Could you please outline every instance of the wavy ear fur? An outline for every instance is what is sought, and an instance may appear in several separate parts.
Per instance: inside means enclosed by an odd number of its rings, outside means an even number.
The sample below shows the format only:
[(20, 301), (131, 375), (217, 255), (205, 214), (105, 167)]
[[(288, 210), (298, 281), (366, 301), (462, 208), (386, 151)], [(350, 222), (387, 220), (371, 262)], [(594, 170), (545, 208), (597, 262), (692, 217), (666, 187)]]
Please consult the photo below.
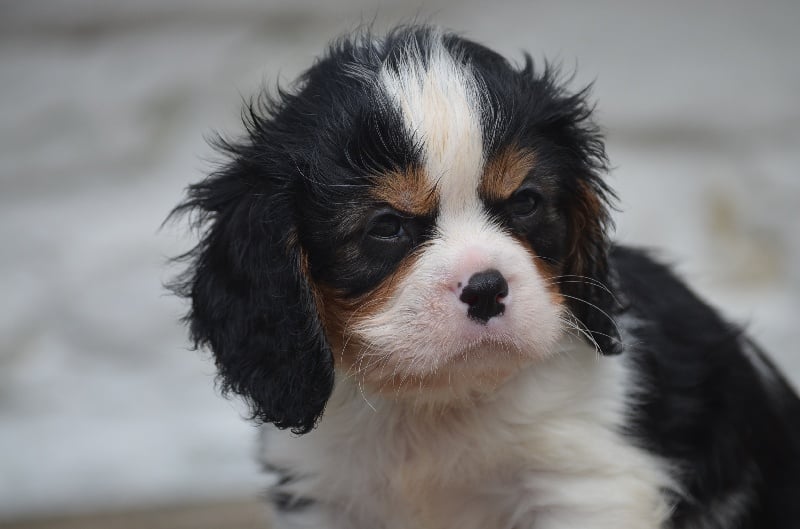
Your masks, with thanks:
[(560, 147), (563, 160), (568, 160), (560, 169), (565, 176), (569, 197), (565, 200), (569, 227), (570, 247), (563, 261), (564, 280), (562, 286), (572, 313), (602, 354), (616, 354), (623, 350), (615, 318), (621, 306), (612, 293), (614, 289), (608, 259), (611, 244), (608, 233), (613, 226), (608, 209), (616, 197), (601, 177), (607, 170), (607, 160), (602, 134), (592, 120), (593, 106), (587, 102), (591, 89), (591, 85), (573, 94), (568, 94), (559, 80), (559, 69), (547, 64), (541, 77), (536, 78), (531, 58), (527, 55), (525, 65), (521, 73), (529, 82), (548, 85), (548, 92), (556, 95), (546, 113), (549, 117), (544, 126), (547, 136)]
[(223, 391), (238, 393), (248, 402), (254, 420), (305, 433), (311, 430), (322, 413), (333, 387), (333, 365), (331, 352), (324, 336), (310, 287), (306, 278), (294, 232), (295, 216), (289, 190), (292, 185), (281, 160), (271, 158), (262, 147), (255, 149), (255, 135), (264, 132), (265, 123), (251, 127), (250, 143), (239, 147), (219, 140), (218, 145), (234, 158), (230, 164), (201, 182), (189, 187), (187, 200), (175, 209), (171, 215), (191, 213), (203, 237), (195, 248), (179, 258), (189, 263), (188, 270), (171, 286), (175, 292), (191, 301), (191, 309), (186, 317), (195, 345), (208, 347), (214, 354)]
[(572, 250), (565, 262), (565, 273), (568, 277), (563, 285), (564, 292), (569, 296), (568, 300), (573, 314), (602, 354), (609, 355), (622, 352), (622, 344), (615, 318), (621, 308), (617, 299), (613, 294), (613, 278), (610, 273), (608, 259), (610, 244), (606, 231), (609, 221), (605, 203), (605, 188), (598, 180), (594, 185), (588, 181), (582, 181), (578, 186), (571, 218)]

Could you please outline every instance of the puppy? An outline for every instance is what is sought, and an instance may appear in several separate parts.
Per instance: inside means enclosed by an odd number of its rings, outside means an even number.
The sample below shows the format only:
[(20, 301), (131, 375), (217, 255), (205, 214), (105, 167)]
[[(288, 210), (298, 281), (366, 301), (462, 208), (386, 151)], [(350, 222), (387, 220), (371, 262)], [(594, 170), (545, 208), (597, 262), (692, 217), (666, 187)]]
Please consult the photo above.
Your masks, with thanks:
[(185, 257), (190, 266), (174, 288), (192, 302), (187, 318), (194, 343), (213, 351), (224, 391), (242, 395), (263, 430), (262, 458), (273, 479), (270, 494), (275, 528), (507, 529), (755, 529), (800, 527), (800, 401), (755, 344), (694, 295), (670, 271), (643, 252), (609, 242), (611, 191), (602, 178), (607, 169), (604, 146), (584, 91), (568, 92), (551, 68), (535, 69), (529, 57), (520, 68), (483, 46), (428, 26), (400, 27), (381, 39), (365, 33), (338, 40), (300, 79), (295, 88), (251, 104), (246, 114), (247, 137), (238, 142), (220, 142), (230, 161), (190, 190), (175, 212), (193, 214), (203, 238)]

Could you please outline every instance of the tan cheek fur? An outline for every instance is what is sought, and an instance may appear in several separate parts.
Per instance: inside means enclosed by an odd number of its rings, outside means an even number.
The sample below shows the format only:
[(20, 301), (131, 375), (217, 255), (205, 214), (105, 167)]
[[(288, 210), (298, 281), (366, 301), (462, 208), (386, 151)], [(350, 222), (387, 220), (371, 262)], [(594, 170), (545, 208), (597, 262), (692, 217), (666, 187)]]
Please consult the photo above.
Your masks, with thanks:
[(572, 273), (581, 274), (586, 265), (586, 257), (583, 251), (586, 240), (598, 241), (603, 239), (603, 233), (604, 229), (601, 219), (603, 215), (603, 205), (595, 192), (587, 185), (583, 183), (580, 186), (580, 206), (571, 213), (572, 224), (571, 228), (572, 236), (572, 245), (568, 260), (571, 264)]
[(563, 270), (557, 264), (549, 262), (539, 257), (525, 238), (513, 234), (513, 238), (523, 247), (530, 257), (537, 271), (543, 280), (550, 296), (550, 301), (555, 305), (563, 305), (565, 302), (559, 288), (559, 282), (562, 278)]
[(370, 292), (356, 298), (348, 299), (335, 289), (325, 286), (316, 286), (314, 289), (319, 295), (315, 298), (327, 339), (333, 352), (336, 367), (348, 375), (357, 377), (361, 383), (366, 383), (376, 389), (392, 386), (390, 374), (385, 373), (386, 368), (377, 356), (372, 358), (369, 353), (369, 345), (363, 342), (357, 334), (350, 331), (358, 322), (369, 319), (384, 309), (385, 305), (395, 296), (399, 286), (414, 267), (417, 258), (415, 253), (405, 258), (396, 271), (382, 281), (380, 285)]

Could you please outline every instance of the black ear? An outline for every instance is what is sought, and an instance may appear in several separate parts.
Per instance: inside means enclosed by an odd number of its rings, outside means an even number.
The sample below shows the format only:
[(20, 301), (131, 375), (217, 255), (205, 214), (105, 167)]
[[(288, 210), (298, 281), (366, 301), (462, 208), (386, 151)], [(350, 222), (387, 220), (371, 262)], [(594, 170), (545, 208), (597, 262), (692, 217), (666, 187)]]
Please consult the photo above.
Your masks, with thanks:
[(595, 178), (580, 181), (575, 192), (572, 211), (569, 216), (571, 224), (571, 247), (570, 254), (565, 261), (565, 273), (568, 277), (563, 286), (571, 311), (578, 321), (582, 329), (586, 332), (602, 354), (609, 355), (622, 352), (621, 338), (615, 319), (621, 307), (614, 293), (613, 279), (609, 267), (609, 258), (610, 244), (607, 232), (609, 221), (606, 205), (606, 193), (611, 193), (600, 180)]
[(312, 429), (322, 413), (333, 387), (332, 355), (325, 339), (294, 232), (295, 216), (289, 176), (280, 177), (281, 168), (266, 153), (252, 145), (241, 147), (222, 144), (234, 159), (229, 165), (188, 190), (188, 199), (172, 213), (190, 213), (201, 230), (201, 242), (181, 259), (189, 263), (188, 269), (173, 286), (173, 290), (191, 301), (191, 309), (186, 317), (195, 345), (208, 347), (214, 354), (223, 391), (237, 393), (247, 400), (254, 420), (305, 433)]
[(610, 241), (608, 233), (613, 224), (607, 211), (616, 197), (602, 178), (608, 168), (602, 133), (592, 119), (593, 106), (589, 101), (591, 85), (571, 94), (561, 79), (558, 66), (546, 63), (541, 73), (536, 72), (531, 58), (526, 54), (524, 66), (519, 72), (525, 91), (529, 96), (531, 106), (537, 109), (536, 115), (541, 117), (534, 130), (552, 143), (555, 172), (561, 175), (565, 193), (561, 205), (568, 223), (566, 252), (561, 261), (561, 272), (564, 276), (560, 284), (568, 306), (582, 332), (604, 354), (616, 354), (622, 351), (619, 333), (615, 318), (621, 308), (614, 294), (613, 280), (609, 268)]

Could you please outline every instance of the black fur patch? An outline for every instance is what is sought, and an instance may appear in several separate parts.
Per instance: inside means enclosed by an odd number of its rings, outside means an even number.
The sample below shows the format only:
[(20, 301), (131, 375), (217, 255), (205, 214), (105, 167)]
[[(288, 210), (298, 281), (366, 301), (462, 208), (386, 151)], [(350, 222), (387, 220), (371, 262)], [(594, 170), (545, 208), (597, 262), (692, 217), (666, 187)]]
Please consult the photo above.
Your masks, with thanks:
[[(612, 263), (618, 275), (620, 293), (628, 299), (628, 313), (636, 323), (630, 330), (633, 342), (626, 353), (634, 358), (640, 385), (646, 390), (633, 396), (635, 414), (630, 434), (642, 441), (647, 449), (661, 456), (681, 471), (681, 483), (689, 496), (679, 498), (673, 517), (674, 527), (694, 527), (751, 529), (800, 527), (800, 410), (800, 402), (778, 372), (773, 370), (768, 382), (761, 378), (743, 351), (743, 346), (755, 347), (742, 333), (741, 329), (725, 321), (711, 308), (699, 299), (666, 268), (639, 251), (617, 246), (612, 253)], [(734, 515), (737, 521), (734, 525), (725, 516)], [(723, 520), (730, 525), (721, 525), (714, 520)]]

